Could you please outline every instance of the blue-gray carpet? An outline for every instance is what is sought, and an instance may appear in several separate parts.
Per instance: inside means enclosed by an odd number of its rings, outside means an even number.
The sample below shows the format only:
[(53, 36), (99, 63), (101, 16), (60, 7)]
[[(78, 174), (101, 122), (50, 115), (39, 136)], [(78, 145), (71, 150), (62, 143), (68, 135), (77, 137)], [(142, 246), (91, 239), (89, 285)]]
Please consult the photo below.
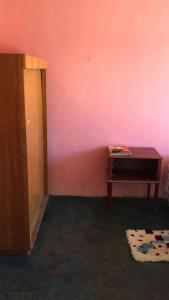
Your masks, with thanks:
[(138, 228), (169, 229), (169, 208), (164, 200), (160, 200), (160, 205), (158, 213), (154, 216), (152, 213), (150, 203), (147, 199), (140, 199), (118, 198), (114, 199), (113, 211), (109, 215), (105, 209), (105, 199), (101, 198), (65, 197), (50, 197), (49, 203), (43, 219), (35, 246), (31, 256), (27, 257), (0, 257), (0, 300), (55, 300), (105, 300), (109, 299), (118, 300), (145, 300), (149, 299), (156, 300), (169, 299), (169, 264), (164, 262), (156, 263), (147, 262), (143, 263), (136, 262), (132, 257), (127, 242), (125, 230), (129, 228)]

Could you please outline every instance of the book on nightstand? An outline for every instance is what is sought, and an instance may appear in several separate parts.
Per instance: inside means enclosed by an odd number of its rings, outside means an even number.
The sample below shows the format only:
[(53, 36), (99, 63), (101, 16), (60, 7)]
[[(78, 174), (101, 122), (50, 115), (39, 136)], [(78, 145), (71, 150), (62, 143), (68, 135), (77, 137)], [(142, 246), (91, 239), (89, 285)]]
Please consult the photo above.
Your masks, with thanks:
[(110, 155), (131, 155), (131, 152), (129, 148), (127, 147), (129, 146), (123, 146), (116, 145), (112, 146), (108, 146), (109, 151)]

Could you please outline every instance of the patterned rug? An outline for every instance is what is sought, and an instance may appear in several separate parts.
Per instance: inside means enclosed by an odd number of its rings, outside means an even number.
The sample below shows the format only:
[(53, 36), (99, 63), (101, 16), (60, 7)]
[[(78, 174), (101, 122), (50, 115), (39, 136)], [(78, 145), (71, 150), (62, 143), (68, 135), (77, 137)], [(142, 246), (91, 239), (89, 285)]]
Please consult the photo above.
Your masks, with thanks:
[(133, 255), (134, 259), (140, 262), (144, 262), (149, 261), (154, 262), (165, 261), (169, 261), (169, 230), (141, 230), (135, 229), (137, 230), (127, 230), (126, 232), (128, 240), (132, 255)]

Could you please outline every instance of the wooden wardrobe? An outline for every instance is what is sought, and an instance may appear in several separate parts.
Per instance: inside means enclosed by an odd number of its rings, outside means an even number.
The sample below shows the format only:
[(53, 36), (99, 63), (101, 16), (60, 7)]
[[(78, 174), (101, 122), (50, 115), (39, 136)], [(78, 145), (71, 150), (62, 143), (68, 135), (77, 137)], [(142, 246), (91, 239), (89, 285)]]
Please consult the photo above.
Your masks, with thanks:
[(47, 64), (46, 60), (24, 54), (0, 54), (0, 254), (10, 255), (22, 255), (29, 254), (33, 246), (47, 202), (48, 197), (47, 184), (47, 149), (46, 126), (46, 72)]

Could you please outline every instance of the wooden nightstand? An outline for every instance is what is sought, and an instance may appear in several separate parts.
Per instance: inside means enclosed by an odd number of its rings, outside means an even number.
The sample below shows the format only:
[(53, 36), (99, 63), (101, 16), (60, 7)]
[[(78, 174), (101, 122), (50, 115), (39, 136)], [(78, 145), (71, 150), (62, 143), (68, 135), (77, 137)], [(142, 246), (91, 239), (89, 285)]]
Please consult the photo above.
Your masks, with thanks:
[(147, 183), (147, 193), (148, 199), (150, 196), (151, 183), (155, 185), (154, 194), (154, 209), (157, 210), (157, 203), (159, 187), (160, 182), (161, 178), (161, 166), (162, 156), (154, 148), (136, 147), (130, 147), (129, 149), (131, 153), (130, 155), (123, 155), (119, 154), (111, 153), (111, 149), (112, 148), (108, 147), (108, 167), (107, 172), (108, 170), (107, 183), (107, 195), (108, 205), (109, 211), (112, 207), (112, 184), (116, 182), (128, 182)]

